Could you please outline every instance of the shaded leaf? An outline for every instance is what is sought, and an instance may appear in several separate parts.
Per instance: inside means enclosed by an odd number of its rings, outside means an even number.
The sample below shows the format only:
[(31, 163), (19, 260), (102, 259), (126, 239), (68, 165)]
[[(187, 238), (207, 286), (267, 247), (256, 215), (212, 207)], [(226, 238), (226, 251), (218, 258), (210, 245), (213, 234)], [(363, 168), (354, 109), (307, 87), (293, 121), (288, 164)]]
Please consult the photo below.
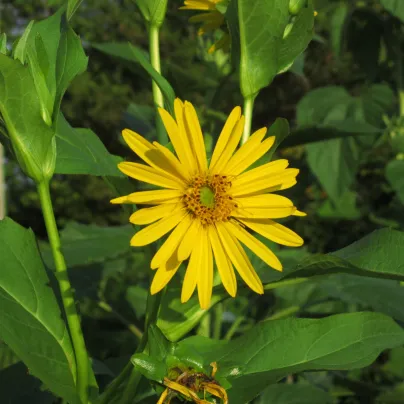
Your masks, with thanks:
[(56, 138), (57, 154), (55, 173), (62, 174), (84, 174), (101, 176), (126, 177), (117, 169), (117, 164), (122, 160), (120, 157), (111, 155), (100, 140), (95, 133), (88, 129), (73, 129), (61, 114), (58, 122)]

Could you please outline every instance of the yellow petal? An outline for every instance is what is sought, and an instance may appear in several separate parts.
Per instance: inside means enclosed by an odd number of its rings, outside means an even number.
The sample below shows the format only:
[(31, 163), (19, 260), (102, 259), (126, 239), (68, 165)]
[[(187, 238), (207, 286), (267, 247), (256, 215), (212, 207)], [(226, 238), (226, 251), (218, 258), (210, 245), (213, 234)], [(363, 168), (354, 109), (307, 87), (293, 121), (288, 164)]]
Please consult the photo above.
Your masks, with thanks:
[(151, 268), (154, 269), (158, 268), (165, 264), (181, 242), (184, 236), (192, 222), (190, 215), (186, 215), (171, 233), (163, 244), (158, 250), (151, 261)]
[(228, 142), (218, 160), (215, 164), (210, 170), (211, 173), (222, 173), (232, 155), (236, 149), (240, 141), (244, 128), (245, 120), (244, 116), (242, 116), (237, 122), (233, 129)]
[(227, 173), (229, 175), (239, 175), (263, 156), (266, 154), (273, 145), (275, 141), (275, 137), (273, 136), (264, 140), (258, 148), (254, 149), (254, 153), (250, 153), (250, 155), (237, 165), (233, 167), (235, 168)]
[(208, 230), (209, 240), (213, 250), (214, 255), (217, 268), (223, 285), (230, 296), (235, 297), (237, 292), (237, 282), (233, 266), (230, 260), (224, 250), (216, 229), (215, 226), (209, 226)]
[(216, 2), (208, 0), (185, 0), (184, 2), (184, 6), (180, 7), (180, 9), (197, 10), (215, 10), (216, 8), (215, 4)]
[(287, 168), (289, 164), (288, 160), (284, 159), (279, 159), (265, 164), (248, 171), (236, 177), (232, 182), (234, 187), (241, 186), (245, 184), (250, 184), (251, 182), (255, 182), (266, 179), (274, 175), (283, 172)]
[(259, 240), (252, 235), (242, 227), (238, 224), (231, 222), (227, 222), (225, 225), (229, 233), (232, 234), (242, 243), (261, 259), (268, 265), (277, 270), (282, 272), (282, 264), (273, 252)]
[(120, 171), (129, 176), (140, 181), (146, 182), (151, 184), (165, 188), (178, 189), (183, 189), (185, 186), (185, 182), (178, 178), (176, 180), (172, 177), (167, 176), (153, 168), (148, 166), (136, 163), (128, 162), (123, 162), (118, 164)]
[(197, 115), (197, 114), (192, 104), (188, 102), (185, 102), (185, 126), (188, 137), (190, 140), (190, 144), (196, 158), (200, 172), (205, 172), (207, 169), (207, 164), (206, 151), (203, 136)]
[(288, 182), (295, 179), (299, 172), (299, 169), (286, 169), (267, 178), (257, 181), (253, 181), (249, 183), (238, 184), (234, 181), (230, 192), (233, 197), (238, 197), (250, 195), (267, 192), (268, 190), (278, 186), (281, 186), (283, 182)]
[(161, 291), (170, 281), (176, 273), (181, 263), (179, 261), (176, 266), (172, 268), (167, 268), (165, 265), (159, 268), (156, 272), (153, 278), (153, 280), (150, 289), (150, 293), (153, 295)]
[(200, 225), (198, 228), (198, 233), (195, 239), (194, 247), (193, 247), (188, 265), (184, 279), (182, 289), (181, 298), (181, 302), (184, 303), (188, 301), (194, 292), (197, 283), (199, 270), (201, 261), (201, 252), (202, 250), (200, 241), (202, 232), (202, 228)]
[(188, 229), (179, 246), (178, 251), (178, 259), (182, 261), (188, 259), (195, 244), (195, 240), (196, 240), (199, 233), (199, 229), (200, 223), (198, 220), (193, 220), (191, 225)]
[(159, 404), (163, 404), (165, 403), (165, 399), (166, 399), (168, 395), (170, 390), (168, 389), (170, 388), (166, 388), (159, 398), (158, 402), (156, 403)]
[(295, 216), (297, 216), (304, 217), (308, 215), (304, 212), (297, 210), (292, 214)]
[(304, 242), (302, 238), (294, 232), (286, 227), (269, 219), (239, 219), (239, 221), (254, 231), (263, 236), (276, 243), (287, 246), (296, 247), (302, 246)]
[(270, 207), (266, 208), (250, 208), (242, 209), (244, 208), (239, 208), (232, 212), (232, 216), (237, 218), (264, 219), (275, 219), (284, 218), (292, 215), (296, 211), (295, 207)]
[(198, 275), (198, 295), (201, 309), (209, 310), (212, 293), (213, 283), (213, 257), (211, 245), (208, 241), (208, 236), (206, 228), (202, 228), (201, 236), (201, 262)]
[(184, 192), (177, 190), (153, 190), (151, 191), (143, 191), (137, 192), (124, 196), (116, 198), (110, 201), (111, 203), (116, 204), (122, 203), (143, 204), (150, 204), (150, 205), (163, 203), (167, 202), (174, 203), (180, 203), (180, 199)]
[(264, 192), (275, 192), (291, 188), (292, 187), (297, 184), (297, 182), (295, 178), (293, 178), (282, 183), (275, 186), (268, 188), (265, 189)]
[(178, 207), (178, 203), (165, 203), (160, 205), (148, 208), (139, 209), (131, 215), (129, 221), (134, 224), (139, 225), (146, 225), (155, 222), (160, 219), (173, 213)]
[(176, 211), (172, 215), (165, 217), (157, 222), (150, 225), (136, 233), (132, 239), (130, 244), (133, 246), (143, 246), (151, 243), (157, 240), (163, 236), (176, 226), (185, 216), (187, 214), (186, 211), (181, 208)]
[(247, 158), (250, 154), (255, 152), (255, 151), (260, 145), (267, 132), (267, 128), (264, 127), (257, 131), (248, 139), (246, 143), (241, 146), (231, 158), (226, 166), (224, 170), (225, 173), (231, 172), (240, 164), (242, 164), (243, 160)]
[(188, 169), (188, 175), (193, 175), (197, 172), (197, 167), (194, 155), (192, 151), (191, 146), (190, 139), (188, 138), (185, 126), (185, 117), (184, 104), (178, 97), (174, 102), (174, 108), (176, 119), (177, 124), (179, 132), (179, 136), (181, 140), (183, 145), (183, 149), (187, 163)]
[(233, 130), (236, 124), (239, 120), (241, 116), (241, 107), (235, 107), (230, 114), (222, 130), (215, 147), (211, 158), (210, 165), (211, 170), (217, 162), (219, 158), (222, 154), (228, 143)]
[(262, 194), (258, 195), (237, 198), (236, 201), (237, 205), (242, 208), (247, 208), (272, 207), (272, 206), (279, 207), (293, 207), (293, 202), (289, 199), (283, 196), (275, 194)]
[(217, 223), (216, 227), (218, 231), (220, 239), (227, 254), (236, 269), (246, 284), (254, 291), (259, 294), (263, 294), (264, 291), (262, 283), (255, 271), (243, 248), (241, 246), (237, 239), (228, 232), (223, 223)]
[(164, 124), (171, 142), (182, 165), (184, 165), (188, 175), (191, 171), (190, 159), (192, 155), (190, 150), (185, 150), (190, 147), (184, 140), (185, 134), (181, 132), (177, 124), (173, 118), (165, 109), (159, 108), (159, 112)]
[(171, 175), (174, 179), (178, 177), (178, 173), (174, 170), (172, 166), (165, 156), (153, 145), (137, 133), (132, 131), (128, 129), (121, 131), (125, 141), (132, 150), (142, 159), (151, 166), (158, 170), (162, 171), (167, 175)]

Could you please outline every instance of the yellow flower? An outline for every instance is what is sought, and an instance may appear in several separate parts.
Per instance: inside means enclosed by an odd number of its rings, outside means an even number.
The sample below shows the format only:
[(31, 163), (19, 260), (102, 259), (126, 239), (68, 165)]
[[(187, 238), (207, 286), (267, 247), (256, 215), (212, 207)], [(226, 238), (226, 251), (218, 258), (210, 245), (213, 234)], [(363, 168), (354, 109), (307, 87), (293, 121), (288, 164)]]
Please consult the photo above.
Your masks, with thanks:
[[(202, 35), (208, 32), (214, 31), (219, 28), (224, 28), (227, 32), (224, 15), (216, 9), (216, 4), (223, 0), (185, 0), (184, 5), (179, 9), (189, 10), (208, 11), (192, 17), (188, 20), (193, 23), (203, 23), (202, 27), (198, 31), (198, 35)], [(221, 38), (213, 45), (209, 48), (208, 52), (212, 54), (215, 50), (222, 49), (228, 52), (230, 44), (230, 36), (226, 31)]]
[(145, 246), (172, 232), (151, 260), (151, 268), (157, 270), (151, 285), (151, 293), (155, 294), (162, 290), (176, 273), (182, 262), (189, 259), (182, 288), (181, 302), (188, 301), (197, 287), (200, 305), (204, 309), (209, 309), (212, 291), (214, 260), (225, 288), (232, 297), (236, 296), (237, 286), (235, 270), (249, 287), (258, 294), (264, 294), (263, 286), (243, 248), (242, 243), (272, 268), (281, 271), (282, 265), (274, 253), (247, 230), (251, 230), (274, 242), (287, 246), (297, 247), (303, 244), (302, 238), (289, 229), (273, 220), (293, 215), (302, 216), (290, 200), (273, 192), (289, 188), (295, 184), (299, 169), (288, 168), (288, 161), (284, 159), (278, 160), (250, 169), (255, 162), (267, 153), (274, 143), (275, 137), (264, 138), (268, 129), (262, 128), (255, 132), (242, 147), (236, 150), (243, 132), (244, 122), (240, 107), (234, 108), (227, 120), (219, 137), (209, 163), (207, 158), (203, 136), (196, 112), (192, 104), (176, 99), (174, 104), (176, 120), (164, 109), (158, 109), (176, 154), (156, 142), (151, 143), (135, 132), (123, 130), (123, 138), (132, 149), (147, 165), (129, 162), (119, 163), (119, 169), (128, 176), (164, 189), (137, 192), (114, 199), (110, 202), (153, 205), (136, 211), (129, 219), (135, 225), (149, 225), (134, 235), (131, 241), (131, 246)]

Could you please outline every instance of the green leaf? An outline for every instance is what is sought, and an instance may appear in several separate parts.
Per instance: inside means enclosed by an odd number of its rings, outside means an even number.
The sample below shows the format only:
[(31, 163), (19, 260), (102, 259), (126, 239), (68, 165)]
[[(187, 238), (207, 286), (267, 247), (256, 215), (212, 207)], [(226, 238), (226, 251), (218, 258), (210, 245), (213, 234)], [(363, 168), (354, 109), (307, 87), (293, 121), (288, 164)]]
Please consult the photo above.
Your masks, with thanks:
[(402, 204), (404, 205), (404, 160), (392, 160), (387, 164), (386, 168), (386, 172), (385, 174), (387, 179), (397, 195)]
[(349, 303), (359, 304), (364, 308), (370, 308), (375, 311), (383, 313), (399, 321), (404, 322), (404, 314), (402, 310), (402, 303), (404, 300), (404, 288), (396, 281), (384, 279), (374, 279), (361, 277), (356, 275), (339, 274), (329, 276), (319, 284), (327, 291), (327, 293), (331, 296)]
[(331, 43), (333, 52), (336, 58), (340, 60), (342, 49), (343, 35), (345, 27), (346, 20), (348, 16), (349, 10), (348, 6), (345, 4), (341, 4), (336, 7), (334, 11), (331, 20), (331, 28), (330, 32), (331, 36)]
[(67, 14), (67, 19), (70, 20), (79, 7), (83, 0), (68, 0), (67, 11), (66, 16)]
[(166, 12), (167, 4), (167, 0), (137, 0), (136, 3), (141, 11), (142, 14), (146, 21), (147, 21), (152, 25), (159, 27), (161, 26), (164, 20)]
[(8, 54), (7, 45), (7, 37), (5, 33), (2, 33), (0, 36), (0, 53), (6, 55)]
[(20, 64), (25, 64), (25, 60), (26, 50), (28, 39), (30, 35), (30, 33), (34, 24), (34, 21), (30, 21), (30, 22), (24, 31), (23, 35), (14, 43), (13, 50), (12, 54), (13, 58), (18, 60), (22, 63)]
[(15, 354), (4, 342), (0, 341), (0, 370), (4, 369), (20, 361), (20, 360)]
[(310, 3), (310, 6), (301, 10), (294, 21), (291, 32), (283, 39), (279, 46), (277, 68), (278, 69), (277, 73), (286, 71), (291, 67), (294, 61), (306, 48), (313, 36), (314, 14), (314, 10)]
[[(241, 91), (244, 97), (253, 97), (263, 88), (269, 85), (277, 74), (285, 70), (291, 66), (294, 60), (306, 47), (311, 40), (314, 19), (313, 10), (311, 3), (300, 11), (295, 20), (291, 21), (287, 1), (281, 0), (257, 0), (253, 2), (249, 0), (238, 0), (238, 27), (240, 35), (240, 81)], [(234, 25), (236, 19), (229, 19), (230, 30), (233, 40), (238, 29)], [(289, 23), (293, 24), (290, 33), (284, 38), (285, 28)], [(234, 15), (235, 8), (228, 12)]]
[(273, 124), (269, 127), (267, 137), (275, 136), (275, 143), (265, 157), (270, 161), (278, 148), (288, 136), (290, 132), (289, 124), (287, 120), (283, 118), (277, 118)]
[[(130, 252), (130, 239), (133, 235), (133, 227), (129, 225), (113, 227), (101, 227), (93, 225), (83, 225), (78, 223), (70, 222), (61, 232), (62, 251), (65, 257), (68, 268), (78, 266), (87, 265), (98, 262), (102, 262), (107, 259), (111, 259)], [(46, 253), (45, 248), (44, 260), (48, 268), (54, 269), (54, 265), (50, 255)]]
[[(307, 159), (310, 167), (335, 205), (341, 205), (341, 199), (354, 181), (361, 157), (365, 149), (373, 144), (376, 134), (381, 134), (382, 118), (393, 103), (394, 97), (389, 87), (385, 85), (375, 85), (368, 89), (361, 98), (352, 97), (345, 89), (333, 86), (317, 89), (307, 94), (298, 104), (297, 115), (298, 126), (304, 130), (290, 136), (287, 140), (286, 145), (296, 144), (315, 141), (316, 137), (327, 136), (328, 128), (334, 137), (337, 132), (341, 132), (344, 137), (348, 134), (352, 135), (362, 135), (368, 133), (368, 136), (333, 139), (312, 144), (306, 145)], [(309, 139), (304, 138), (307, 132)]]
[(171, 115), (174, 116), (174, 108), (175, 92), (169, 83), (161, 74), (156, 71), (150, 63), (146, 53), (142, 49), (135, 47), (129, 43), (109, 42), (101, 44), (92, 44), (93, 47), (107, 54), (132, 62), (139, 63), (157, 84), (162, 92), (165, 100), (165, 104)]
[(302, 277), (338, 273), (347, 273), (370, 277), (399, 280), (404, 281), (404, 268), (402, 264), (404, 260), (404, 251), (402, 247), (404, 242), (404, 233), (399, 231), (388, 229), (380, 229), (344, 248), (330, 254), (324, 255), (319, 254), (303, 259), (300, 264), (293, 269), (286, 270), (282, 277)]
[(139, 319), (144, 316), (146, 312), (147, 300), (148, 293), (146, 289), (138, 285), (134, 285), (129, 287), (126, 292), (126, 299), (135, 313), (136, 317)]
[(348, 187), (350, 187), (354, 180), (359, 166), (360, 149), (354, 139), (348, 138), (346, 139), (334, 139), (323, 142), (312, 144), (306, 146), (308, 164), (333, 202), (339, 205), (342, 198)]
[(72, 403), (78, 403), (74, 382), (75, 368), (74, 354), (69, 335), (54, 294), (49, 285), (49, 280), (38, 251), (35, 238), (32, 231), (25, 229), (7, 218), (0, 222), (0, 256), (3, 263), (3, 269), (0, 274), (0, 337), (28, 367), (31, 374), (37, 377), (54, 393)]
[[(61, 28), (61, 32), (57, 54), (55, 70), (56, 80), (56, 87), (55, 104), (53, 118), (56, 121), (59, 116), (60, 104), (66, 90), (73, 79), (78, 75), (84, 72), (87, 68), (88, 58), (85, 54), (79, 37), (78, 37), (70, 26), (62, 21)], [(76, 8), (78, 7), (81, 1), (76, 1)], [(68, 10), (70, 5), (74, 1), (69, 1), (68, 6)]]
[(360, 219), (362, 215), (361, 211), (357, 208), (356, 204), (357, 194), (354, 192), (349, 190), (344, 192), (338, 201), (338, 204), (333, 203), (330, 199), (327, 199), (318, 210), (317, 213), (320, 217), (332, 219), (356, 220)]
[(132, 356), (131, 361), (137, 370), (144, 376), (149, 380), (155, 381), (161, 383), (163, 382), (163, 380), (167, 373), (167, 369), (165, 363), (161, 361), (162, 358), (157, 359), (149, 356), (143, 353), (139, 353)]
[(400, 0), (380, 0), (381, 3), (390, 13), (398, 18), (403, 22), (404, 22), (404, 5), (402, 1)]
[(57, 156), (55, 173), (62, 174), (84, 174), (102, 176), (108, 176), (126, 178), (118, 169), (117, 164), (122, 160), (120, 157), (111, 155), (100, 140), (95, 133), (88, 129), (73, 129), (61, 114), (58, 120), (56, 138)]
[(218, 375), (224, 375), (233, 386), (228, 390), (229, 402), (236, 404), (243, 404), (250, 401), (269, 385), (290, 374), (311, 370), (346, 370), (360, 368), (371, 364), (383, 350), (404, 344), (404, 331), (390, 318), (378, 313), (350, 313), (331, 316), (320, 320), (291, 318), (283, 320), (268, 321), (257, 325), (242, 336), (224, 345), (199, 337), (191, 337), (179, 343), (191, 346), (200, 351), (202, 346), (205, 362), (218, 361)]
[(331, 404), (334, 402), (332, 396), (325, 391), (311, 385), (299, 384), (274, 384), (265, 389), (264, 391), (257, 401), (257, 404), (266, 404), (270, 403), (283, 404)]

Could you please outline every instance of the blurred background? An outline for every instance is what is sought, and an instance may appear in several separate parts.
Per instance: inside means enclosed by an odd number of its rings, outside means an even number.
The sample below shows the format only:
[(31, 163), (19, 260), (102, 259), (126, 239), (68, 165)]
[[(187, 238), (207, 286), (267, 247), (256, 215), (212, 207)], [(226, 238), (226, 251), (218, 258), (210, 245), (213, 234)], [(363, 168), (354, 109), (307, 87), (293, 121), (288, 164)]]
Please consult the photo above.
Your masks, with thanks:
[[(404, 97), (403, 78), (404, 24), (404, 1), (375, 1), (314, 0), (317, 13), (314, 39), (288, 72), (278, 76), (271, 85), (258, 95), (254, 112), (253, 129), (271, 125), (277, 117), (288, 118), (292, 132), (277, 152), (278, 157), (289, 158), (290, 166), (301, 168), (298, 184), (286, 193), (299, 208), (309, 214), (306, 218), (290, 219), (287, 224), (305, 238), (305, 246), (292, 257), (285, 255), (284, 260), (299, 258), (309, 253), (328, 253), (342, 248), (381, 227), (404, 229)], [(131, 152), (122, 142), (120, 131), (127, 126), (152, 139), (155, 135), (150, 78), (140, 66), (101, 52), (94, 46), (103, 42), (128, 41), (146, 51), (148, 47), (145, 24), (133, 0), (84, 0), (72, 21), (73, 28), (80, 35), (89, 59), (88, 70), (74, 81), (63, 100), (62, 111), (72, 126), (93, 129), (110, 153), (133, 160)], [(231, 68), (229, 56), (221, 51), (209, 55), (206, 51), (216, 38), (197, 35), (198, 26), (187, 22), (192, 13), (178, 10), (182, 2), (178, 0), (169, 0), (166, 20), (161, 31), (162, 73), (172, 85), (178, 97), (191, 101), (197, 108), (208, 144), (217, 136), (228, 114), (235, 105), (242, 105), (237, 75)], [(71, 222), (103, 226), (127, 224), (128, 212), (108, 203), (115, 195), (100, 177), (56, 175), (51, 185), (56, 217), (61, 229)], [(6, 213), (23, 226), (31, 227), (39, 237), (46, 238), (38, 198), (33, 183), (22, 175), (17, 165), (5, 155)], [(87, 319), (87, 330), (103, 319), (102, 332), (90, 334), (90, 349), (99, 357), (123, 356), (130, 352), (136, 337), (126, 331), (125, 322), (105, 314), (105, 309), (92, 307), (91, 318)], [(54, 12), (61, 3), (56, 0), (2, 0), (0, 4), (1, 32), (6, 32), (11, 41), (20, 35), (30, 20), (45, 18)], [(118, 296), (126, 293), (121, 277), (108, 277), (103, 288), (120, 313), (128, 312), (127, 303), (120, 303)], [(133, 299), (144, 302), (146, 289), (134, 290)], [(272, 301), (268, 296), (256, 310), (255, 319)], [(103, 347), (106, 332), (114, 342), (107, 348)], [(134, 283), (138, 276), (131, 274), (126, 282)], [(144, 255), (138, 263), (139, 267), (148, 260)], [(373, 380), (371, 375), (362, 376), (360, 380)], [(289, 300), (286, 295), (277, 298)]]

